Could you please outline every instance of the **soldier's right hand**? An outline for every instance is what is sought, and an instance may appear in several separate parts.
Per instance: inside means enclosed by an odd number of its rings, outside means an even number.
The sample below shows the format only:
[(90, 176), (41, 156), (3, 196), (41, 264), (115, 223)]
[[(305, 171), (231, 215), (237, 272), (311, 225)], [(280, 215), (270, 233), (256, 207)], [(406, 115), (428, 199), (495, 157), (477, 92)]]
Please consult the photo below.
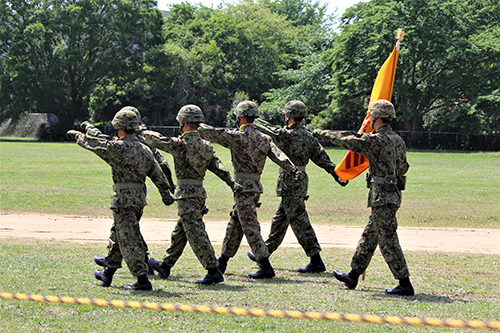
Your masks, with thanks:
[(168, 206), (172, 205), (175, 201), (175, 200), (170, 194), (168, 191), (161, 193), (162, 200), (165, 205)]
[(74, 130), (70, 130), (66, 133), (66, 137), (70, 140), (72, 140), (76, 141), (76, 138), (79, 133), (81, 133), (81, 132)]
[(322, 130), (318, 129), (314, 129), (312, 133), (313, 136), (317, 138), (320, 138), (321, 136), (321, 134)]
[(87, 131), (88, 126), (92, 126), (90, 122), (89, 121), (85, 121), (80, 124), (80, 128), (85, 132)]

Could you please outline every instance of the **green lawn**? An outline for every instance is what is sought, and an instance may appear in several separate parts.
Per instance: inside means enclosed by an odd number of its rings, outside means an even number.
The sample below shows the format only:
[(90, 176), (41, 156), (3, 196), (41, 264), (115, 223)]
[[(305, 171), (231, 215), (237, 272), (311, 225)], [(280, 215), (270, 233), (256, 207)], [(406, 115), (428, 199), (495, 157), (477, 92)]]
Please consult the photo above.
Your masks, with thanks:
[[(122, 287), (135, 281), (126, 268), (119, 270), (110, 288), (102, 288), (91, 274), (97, 267), (92, 261), (92, 256), (105, 254), (105, 244), (68, 242), (45, 240), (0, 238), (0, 292), (146, 301), (164, 303), (271, 309), (403, 316), (408, 317), (492, 321), (500, 321), (500, 260), (498, 256), (449, 253), (405, 252), (416, 293), (414, 297), (391, 297), (384, 294), (383, 289), (397, 285), (379, 252), (375, 254), (365, 279), (354, 292), (333, 279), (331, 272), (335, 267), (347, 272), (354, 249), (325, 249), (321, 252), (329, 273), (303, 275), (296, 272), (297, 268), (308, 263), (302, 249), (282, 247), (270, 257), (277, 274), (276, 278), (263, 281), (250, 281), (246, 275), (258, 268), (246, 258), (247, 247), (242, 247), (235, 258), (229, 262), (225, 282), (214, 286), (200, 286), (193, 283), (206, 273), (188, 246), (167, 281), (152, 277), (154, 290), (150, 292), (127, 292)], [(447, 328), (383, 325), (271, 318), (242, 317), (227, 315), (107, 308), (91, 306), (12, 301), (0, 299), (0, 332), (105, 332), (109, 331), (142, 332), (172, 331), (177, 332), (392, 332), (449, 332), (457, 330)], [(46, 143), (0, 140), (0, 211), (99, 216), (110, 216), (109, 203), (112, 182), (110, 168), (95, 155), (80, 148), (74, 143)], [(408, 159), (411, 166), (399, 220), (401, 226), (499, 228), (500, 206), (499, 153), (409, 152)], [(341, 188), (326, 173), (314, 165), (307, 168), (311, 179), (308, 208), (313, 224), (365, 225), (369, 211), (366, 207), (367, 193), (363, 175), (351, 182), (346, 188)], [(206, 178), (209, 212), (206, 220), (227, 220), (232, 201), (231, 191), (211, 173)], [(260, 220), (269, 222), (279, 202), (274, 191), (278, 167), (269, 160), (262, 178), (265, 189), (259, 214)], [(149, 197), (145, 217), (176, 219), (176, 207), (164, 207), (153, 184), (148, 181)], [(152, 257), (161, 258), (168, 244), (149, 244)], [(231, 169), (229, 152), (216, 145), (218, 156)], [(344, 150), (328, 149), (332, 161), (339, 162), (345, 154)], [(216, 254), (220, 253), (220, 246), (215, 246)]]
[[(307, 259), (300, 248), (280, 248), (271, 258), (277, 274), (276, 278), (260, 281), (252, 281), (245, 276), (250, 272), (256, 271), (257, 267), (246, 258), (247, 247), (242, 247), (235, 258), (229, 262), (224, 282), (214, 286), (200, 286), (193, 283), (206, 273), (188, 246), (167, 280), (152, 277), (154, 290), (150, 292), (128, 292), (122, 287), (135, 281), (126, 268), (119, 270), (110, 288), (102, 288), (91, 274), (98, 267), (91, 261), (94, 255), (103, 253), (105, 244), (82, 244), (74, 242), (45, 241), (25, 239), (0, 239), (0, 266), (3, 272), (0, 276), (0, 285), (3, 292), (111, 299), (146, 301), (163, 303), (288, 310), (373, 314), (381, 316), (396, 315), (408, 317), (492, 321), (500, 321), (500, 288), (498, 281), (500, 266), (498, 256), (407, 252), (406, 255), (416, 292), (414, 297), (393, 297), (384, 294), (383, 290), (396, 284), (380, 254), (376, 253), (368, 270), (366, 280), (361, 282), (356, 290), (348, 290), (333, 278), (331, 273), (313, 274), (301, 274), (294, 271), (298, 266), (306, 264)], [(130, 332), (155, 332), (159, 330), (181, 332), (325, 332), (451, 332), (451, 329), (439, 328), (332, 322), (326, 321), (246, 317), (227, 315), (107, 308), (92, 306), (12, 301), (0, 299), (0, 311), (1, 331), (16, 332), (99, 332), (111, 330)], [(335, 268), (347, 271), (352, 249), (324, 249), (322, 253), (329, 272)], [(152, 255), (159, 258), (164, 252), (167, 244), (149, 244)], [(220, 253), (220, 246), (215, 246), (216, 253)]]
[[(74, 143), (48, 143), (0, 141), (0, 210), (11, 212), (30, 212), (94, 216), (110, 216), (109, 199), (112, 192), (111, 168), (94, 154), (81, 148)], [(403, 194), (403, 203), (399, 213), (400, 226), (494, 228), (500, 228), (500, 153), (408, 152), (408, 160), (411, 166), (408, 175), (407, 189)], [(351, 181), (347, 187), (341, 187), (322, 169), (310, 163), (307, 170), (310, 177), (310, 198), (307, 202), (307, 208), (313, 224), (365, 225), (369, 211), (366, 206), (368, 190), (365, 185), (364, 174)], [(212, 173), (208, 172), (205, 183), (208, 195), (207, 204), (210, 210), (205, 220), (226, 221), (233, 202), (231, 190)], [(268, 160), (262, 178), (265, 191), (261, 198), (262, 206), (258, 211), (260, 221), (270, 222), (279, 204), (275, 191), (278, 166)], [(149, 195), (144, 217), (176, 219), (176, 206), (164, 207), (155, 186), (148, 180)], [(232, 170), (229, 151), (216, 145), (216, 152), (228, 169)], [(329, 149), (328, 153), (334, 162), (340, 162), (346, 151), (341, 149)], [(172, 157), (165, 153), (169, 163), (173, 167)]]

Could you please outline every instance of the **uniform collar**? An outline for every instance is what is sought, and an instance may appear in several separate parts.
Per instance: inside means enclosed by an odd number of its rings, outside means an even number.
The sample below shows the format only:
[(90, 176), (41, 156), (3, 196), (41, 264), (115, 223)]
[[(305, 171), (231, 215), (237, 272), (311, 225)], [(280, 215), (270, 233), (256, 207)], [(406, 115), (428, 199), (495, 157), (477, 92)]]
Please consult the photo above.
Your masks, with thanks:
[(252, 123), (245, 123), (247, 124), (242, 124), (239, 128), (239, 130), (241, 130), (248, 125), (255, 125)]
[(181, 137), (183, 137), (188, 134), (192, 133), (196, 133), (197, 131), (198, 130), (193, 130), (191, 131), (187, 131), (183, 133), (182, 133)]
[(295, 128), (304, 127), (303, 123), (301, 122), (296, 122), (294, 123), (293, 123), (289, 125), (287, 125), (287, 128), (291, 128), (289, 129)]

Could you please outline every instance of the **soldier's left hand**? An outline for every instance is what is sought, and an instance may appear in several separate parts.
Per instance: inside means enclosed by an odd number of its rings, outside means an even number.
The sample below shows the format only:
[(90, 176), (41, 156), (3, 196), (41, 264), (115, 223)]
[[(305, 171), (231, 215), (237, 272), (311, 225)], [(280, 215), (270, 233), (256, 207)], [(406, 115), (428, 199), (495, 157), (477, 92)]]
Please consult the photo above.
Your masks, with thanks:
[(230, 186), (234, 194), (235, 193), (240, 193), (242, 192), (244, 188), (241, 184), (234, 182), (233, 182), (231, 186)]
[(343, 181), (335, 172), (333, 176), (336, 182), (343, 187), (347, 186), (349, 182), (348, 180), (344, 181)]
[(169, 192), (168, 191), (161, 194), (162, 200), (165, 205), (168, 206), (172, 205), (175, 201), (175, 199), (171, 196)]

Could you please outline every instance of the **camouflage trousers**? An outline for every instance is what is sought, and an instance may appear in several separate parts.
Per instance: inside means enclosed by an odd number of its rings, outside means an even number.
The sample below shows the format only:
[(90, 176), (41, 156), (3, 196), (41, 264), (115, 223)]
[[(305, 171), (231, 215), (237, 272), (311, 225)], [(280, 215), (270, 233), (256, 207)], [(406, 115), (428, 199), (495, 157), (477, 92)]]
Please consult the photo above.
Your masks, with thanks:
[(310, 222), (306, 209), (305, 201), (303, 197), (295, 196), (283, 196), (278, 209), (274, 216), (272, 221), (270, 233), (268, 238), (265, 242), (269, 252), (272, 253), (281, 245), (285, 236), (289, 225), (292, 229), (299, 243), (302, 247), (308, 257), (310, 257), (320, 252), (321, 248), (318, 241), (314, 230)]
[(218, 262), (214, 250), (207, 233), (205, 227), (202, 217), (202, 211), (205, 207), (205, 198), (194, 197), (193, 198), (177, 199), (179, 219), (171, 235), (171, 243), (163, 260), (166, 265), (173, 267), (182, 254), (187, 243), (189, 243), (193, 251), (202, 265), (207, 270), (218, 266)]
[(372, 207), (372, 211), (368, 223), (363, 232), (355, 253), (352, 259), (351, 264), (352, 271), (357, 274), (361, 274), (365, 271), (369, 264), (378, 244), (378, 246), (395, 279), (401, 279), (409, 277), (409, 272), (399, 241), (397, 233), (397, 224), (396, 213), (399, 208), (395, 205), (387, 205), (379, 207)]
[(225, 236), (223, 241), (222, 254), (230, 258), (235, 256), (242, 240), (244, 234), (257, 260), (258, 261), (269, 256), (269, 252), (262, 237), (260, 225), (258, 221), (256, 207), (260, 198), (260, 194), (252, 192), (234, 193), (235, 204), (227, 227)]
[(111, 232), (106, 259), (107, 266), (111, 268), (120, 268), (123, 259), (124, 260), (133, 276), (140, 276), (148, 273), (148, 269), (146, 260), (147, 254), (147, 245), (140, 231), (139, 223), (143, 213), (143, 208), (138, 208), (131, 207), (127, 208), (113, 208), (114, 223), (112, 227)]

